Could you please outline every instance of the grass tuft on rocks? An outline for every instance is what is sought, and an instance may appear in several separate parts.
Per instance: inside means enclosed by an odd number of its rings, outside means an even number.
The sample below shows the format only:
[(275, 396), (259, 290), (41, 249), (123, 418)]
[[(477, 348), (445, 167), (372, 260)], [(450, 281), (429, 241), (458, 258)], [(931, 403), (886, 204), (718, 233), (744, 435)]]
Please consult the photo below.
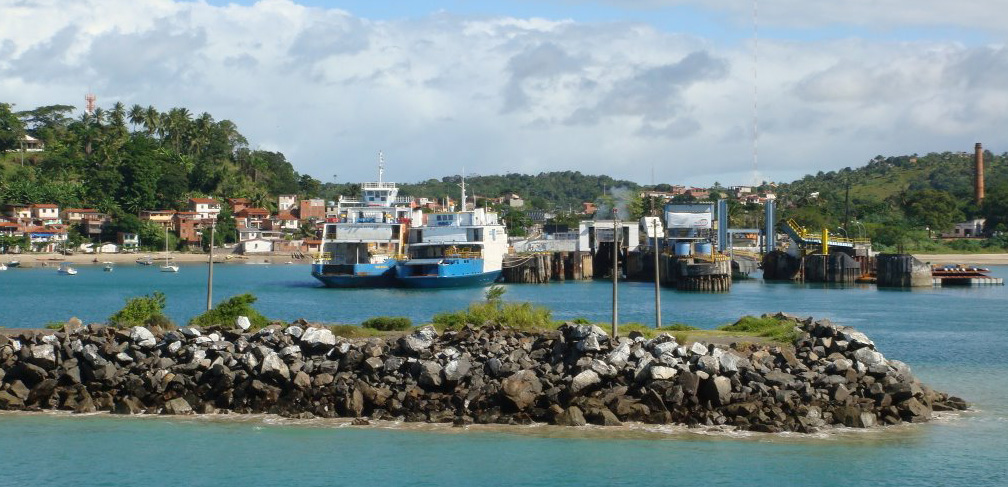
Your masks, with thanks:
[(493, 325), (500, 324), (527, 331), (531, 331), (552, 328), (551, 311), (546, 308), (533, 305), (529, 303), (506, 303), (495, 301), (472, 303), (467, 309), (451, 312), (437, 313), (431, 321), (439, 330), (454, 329), (459, 329), (468, 324), (476, 326)]
[(271, 321), (251, 306), (257, 299), (253, 294), (247, 293), (234, 296), (216, 306), (210, 310), (190, 320), (189, 325), (201, 327), (209, 327), (218, 325), (228, 327), (233, 327), (238, 316), (246, 316), (251, 324), (251, 330), (258, 330), (268, 325)]
[(382, 331), (405, 331), (411, 329), (413, 326), (412, 321), (407, 317), (398, 316), (394, 317), (388, 316), (379, 316), (368, 319), (361, 323), (361, 327)]
[(159, 327), (163, 329), (171, 329), (175, 326), (163, 312), (166, 300), (165, 295), (159, 291), (151, 294), (128, 299), (126, 305), (107, 320), (110, 325), (119, 328), (125, 328), (135, 326)]
[(744, 316), (733, 324), (723, 326), (718, 328), (718, 330), (736, 333), (745, 333), (752, 334), (756, 336), (766, 337), (778, 342), (792, 344), (798, 338), (798, 333), (795, 328), (795, 322), (791, 320), (771, 317), (764, 317)]

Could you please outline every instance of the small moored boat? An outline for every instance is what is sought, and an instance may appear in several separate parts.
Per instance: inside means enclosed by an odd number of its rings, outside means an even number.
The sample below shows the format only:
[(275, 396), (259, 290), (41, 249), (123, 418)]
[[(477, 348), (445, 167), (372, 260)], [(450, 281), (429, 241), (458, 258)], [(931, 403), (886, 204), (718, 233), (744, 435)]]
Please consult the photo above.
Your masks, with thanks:
[(113, 269), (113, 263), (108, 261), (104, 261), (106, 262), (103, 262), (103, 270), (106, 272), (111, 272)]
[(57, 271), (59, 274), (66, 275), (75, 275), (79, 272), (75, 268), (69, 265), (69, 264), (65, 262), (61, 263)]

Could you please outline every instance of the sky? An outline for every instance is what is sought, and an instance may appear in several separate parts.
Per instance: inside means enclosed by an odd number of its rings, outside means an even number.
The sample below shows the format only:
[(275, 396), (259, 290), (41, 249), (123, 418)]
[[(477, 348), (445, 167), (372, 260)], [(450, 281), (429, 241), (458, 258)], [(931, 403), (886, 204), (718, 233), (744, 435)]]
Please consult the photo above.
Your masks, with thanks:
[(105, 108), (119, 101), (167, 110), (177, 105), (235, 122), (253, 148), (282, 151), (298, 171), (328, 182), (375, 180), (379, 150), (384, 154), (387, 181), (412, 182), (458, 174), (533, 173), (570, 170), (631, 180), (643, 184), (733, 185), (765, 180), (787, 182), (814, 172), (861, 166), (876, 156), (970, 150), (977, 141), (996, 153), (1006, 152), (1008, 132), (1008, 27), (1001, 2), (990, 0), (846, 0), (838, 3), (789, 0), (503, 0), (324, 1), (320, 0), (203, 1), (151, 0), (0, 0), (0, 102), (14, 103), (16, 110), (54, 104), (82, 105), (89, 90)]

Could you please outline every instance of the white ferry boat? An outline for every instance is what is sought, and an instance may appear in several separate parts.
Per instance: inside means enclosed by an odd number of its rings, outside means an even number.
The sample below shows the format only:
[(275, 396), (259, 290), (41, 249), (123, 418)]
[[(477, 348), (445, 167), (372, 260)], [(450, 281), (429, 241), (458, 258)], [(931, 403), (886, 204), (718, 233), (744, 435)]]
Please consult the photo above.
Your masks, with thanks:
[(395, 278), (401, 285), (421, 288), (472, 286), (486, 285), (497, 280), (501, 273), (503, 258), (508, 251), (507, 234), (496, 213), (480, 208), (465, 210), (465, 186), (463, 179), (462, 196), (463, 211), (428, 214), (426, 223), (422, 226), (410, 229), (407, 258), (397, 263)]
[(312, 275), (328, 287), (388, 287), (396, 285), (395, 276), (397, 260), (403, 257), (407, 242), (408, 230), (414, 220), (419, 222), (422, 217), (419, 211), (414, 211), (410, 206), (411, 198), (399, 197), (396, 183), (383, 181), (384, 161), (379, 152), (379, 176), (377, 182), (366, 182), (361, 184), (361, 194), (359, 198), (349, 198), (341, 197), (337, 204), (337, 215), (327, 219), (323, 231), (320, 253), (313, 262)]

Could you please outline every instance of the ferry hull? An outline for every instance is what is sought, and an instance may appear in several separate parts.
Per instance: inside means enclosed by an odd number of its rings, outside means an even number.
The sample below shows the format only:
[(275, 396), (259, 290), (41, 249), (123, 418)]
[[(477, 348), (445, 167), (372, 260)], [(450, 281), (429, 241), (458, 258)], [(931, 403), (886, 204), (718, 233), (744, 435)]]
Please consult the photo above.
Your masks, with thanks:
[(494, 271), (485, 273), (465, 275), (447, 276), (423, 276), (401, 277), (397, 278), (398, 282), (405, 287), (418, 288), (437, 288), (460, 287), (473, 287), (484, 286), (493, 283), (499, 278), (501, 271)]
[(388, 287), (392, 287), (396, 285), (394, 265), (360, 264), (353, 266), (352, 272), (327, 272), (324, 265), (316, 264), (312, 268), (312, 275), (327, 287), (336, 288)]

